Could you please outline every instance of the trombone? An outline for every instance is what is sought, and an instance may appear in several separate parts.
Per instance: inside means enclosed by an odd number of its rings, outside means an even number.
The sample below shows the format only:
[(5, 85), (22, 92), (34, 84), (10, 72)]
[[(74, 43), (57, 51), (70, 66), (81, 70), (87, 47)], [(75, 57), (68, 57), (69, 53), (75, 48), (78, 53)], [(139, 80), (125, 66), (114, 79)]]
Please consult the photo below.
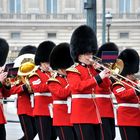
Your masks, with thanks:
[[(139, 92), (140, 92), (140, 89), (138, 88), (137, 89), (138, 86), (138, 84), (131, 80), (119, 74), (122, 72), (124, 65), (123, 61), (121, 59), (117, 59), (115, 63), (113, 64), (108, 64), (107, 63), (108, 67), (104, 65), (99, 63), (100, 60), (101, 62), (101, 58), (94, 56), (93, 57), (97, 60), (90, 59), (89, 61), (92, 63), (96, 63), (101, 67), (105, 69), (108, 69), (111, 73), (111, 75), (110, 76), (115, 79), (115, 80), (120, 82), (134, 89)], [(121, 80), (122, 79), (127, 80), (128, 81), (134, 85), (137, 86), (137, 87), (135, 87)], [(103, 71), (99, 68), (98, 69), (99, 71)], [(120, 78), (117, 78), (118, 77)]]

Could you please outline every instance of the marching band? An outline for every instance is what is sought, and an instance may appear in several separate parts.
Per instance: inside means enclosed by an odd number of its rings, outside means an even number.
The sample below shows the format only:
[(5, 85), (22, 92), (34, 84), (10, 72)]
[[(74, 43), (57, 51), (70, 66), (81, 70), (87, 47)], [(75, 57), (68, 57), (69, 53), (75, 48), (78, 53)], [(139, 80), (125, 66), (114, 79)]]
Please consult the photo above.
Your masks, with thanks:
[[(136, 50), (127, 48), (120, 52), (117, 45), (112, 42), (106, 43), (98, 48), (96, 35), (90, 27), (86, 25), (81, 25), (74, 30), (71, 37), (70, 43), (63, 42), (57, 45), (51, 41), (47, 41), (41, 42), (37, 48), (29, 45), (22, 48), (17, 58), (15, 59), (13, 68), (18, 68), (13, 70), (13, 75), (9, 76), (7, 75), (10, 70), (4, 73), (3, 69), (9, 50), (9, 46), (5, 39), (0, 38), (0, 140), (6, 140), (6, 128), (5, 130), (6, 119), (4, 115), (3, 104), (3, 99), (17, 93), (18, 96), (17, 101), (17, 114), (19, 118), (22, 130), (24, 135), (18, 140), (33, 140), (38, 133), (38, 135), (40, 140), (56, 140), (57, 136), (61, 140), (114, 140), (116, 135), (115, 130), (115, 118), (119, 129), (122, 140), (140, 140), (140, 82), (135, 76), (139, 70), (139, 56)], [(116, 99), (117, 103), (116, 118), (114, 114), (114, 108), (112, 94)], [(115, 63), (120, 59), (121, 64)], [(97, 57), (100, 60), (96, 60)]]

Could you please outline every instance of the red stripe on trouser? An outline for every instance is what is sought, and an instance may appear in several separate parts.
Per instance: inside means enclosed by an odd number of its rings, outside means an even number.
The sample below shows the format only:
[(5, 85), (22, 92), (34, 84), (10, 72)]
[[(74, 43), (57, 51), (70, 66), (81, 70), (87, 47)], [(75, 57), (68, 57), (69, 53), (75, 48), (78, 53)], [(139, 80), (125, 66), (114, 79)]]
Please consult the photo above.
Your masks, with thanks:
[(103, 128), (101, 123), (100, 126), (101, 130), (102, 140), (104, 140), (104, 133)]
[(41, 131), (40, 129), (42, 140), (43, 140), (44, 136), (43, 135), (43, 128), (40, 116), (39, 118), (39, 123), (40, 127)]
[(125, 128), (123, 126), (123, 129), (126, 140), (128, 140), (127, 134)]
[(63, 130), (62, 126), (61, 128), (60, 126), (62, 137), (62, 139), (65, 140), (65, 136)]
[(84, 140), (84, 136), (83, 135), (81, 125), (79, 124), (80, 133), (81, 135), (81, 139)]

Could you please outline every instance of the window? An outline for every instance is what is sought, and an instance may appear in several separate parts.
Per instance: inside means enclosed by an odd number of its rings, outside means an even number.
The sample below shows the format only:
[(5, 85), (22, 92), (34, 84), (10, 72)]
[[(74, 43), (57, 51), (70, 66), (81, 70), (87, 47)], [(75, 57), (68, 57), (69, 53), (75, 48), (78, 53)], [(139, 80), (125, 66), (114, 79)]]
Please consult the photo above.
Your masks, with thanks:
[(46, 0), (46, 12), (49, 14), (53, 13), (57, 13), (57, 0)]
[(20, 39), (21, 34), (19, 33), (21, 32), (11, 32), (11, 39), (16, 39), (14, 40)]
[(120, 35), (120, 39), (128, 39), (129, 37), (129, 33), (127, 32), (121, 32)]
[(122, 13), (130, 13), (131, 7), (131, 0), (119, 0), (119, 12)]
[(55, 39), (56, 37), (56, 33), (48, 33), (47, 36), (49, 39)]
[(9, 9), (10, 13), (21, 13), (21, 0), (9, 0)]

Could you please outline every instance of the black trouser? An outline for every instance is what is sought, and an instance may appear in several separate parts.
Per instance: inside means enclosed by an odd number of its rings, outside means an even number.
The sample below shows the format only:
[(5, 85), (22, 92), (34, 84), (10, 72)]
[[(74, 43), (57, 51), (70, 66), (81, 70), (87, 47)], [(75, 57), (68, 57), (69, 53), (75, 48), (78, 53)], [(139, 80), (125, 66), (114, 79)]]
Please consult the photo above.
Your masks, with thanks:
[(39, 138), (39, 140), (56, 140), (57, 138), (56, 132), (54, 127), (52, 125), (52, 118), (48, 116), (37, 116), (35, 117), (37, 129)]
[(123, 126), (119, 127), (119, 128), (122, 140), (140, 140), (140, 127), (128, 126)]
[(112, 118), (101, 118), (102, 122), (102, 127), (103, 131), (102, 129), (103, 135), (103, 139), (106, 140), (114, 140), (115, 138), (115, 120)]
[(0, 140), (6, 140), (6, 132), (5, 125), (4, 124), (0, 124)]
[(22, 139), (25, 140), (33, 140), (37, 133), (35, 122), (35, 121), (34, 117), (26, 115), (19, 115), (19, 118), (21, 125), (24, 135)]
[(74, 134), (74, 130), (72, 126), (57, 126), (56, 129), (57, 135), (58, 135), (60, 140), (76, 140)]
[(78, 140), (102, 140), (101, 125), (99, 124), (74, 124), (74, 129), (75, 129)]

